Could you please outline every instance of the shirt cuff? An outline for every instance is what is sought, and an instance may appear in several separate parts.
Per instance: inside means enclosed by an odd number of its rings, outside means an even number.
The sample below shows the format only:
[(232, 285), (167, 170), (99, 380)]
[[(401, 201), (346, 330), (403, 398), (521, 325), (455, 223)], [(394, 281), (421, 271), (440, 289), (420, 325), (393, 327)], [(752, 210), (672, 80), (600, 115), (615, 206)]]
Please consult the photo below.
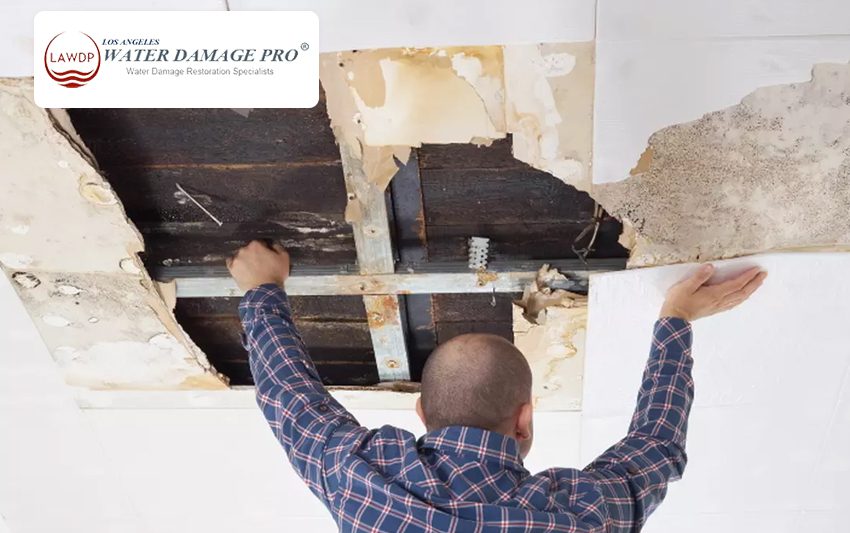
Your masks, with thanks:
[(692, 326), (690, 322), (684, 319), (676, 317), (662, 317), (655, 322), (654, 333), (654, 345), (660, 348), (666, 348), (660, 353), (677, 358), (689, 351), (692, 345)]
[(675, 329), (691, 328), (691, 323), (686, 319), (670, 316), (659, 318), (656, 324), (656, 328), (662, 323), (666, 325), (667, 327)]
[(250, 323), (259, 316), (270, 314), (281, 316), (288, 317), (289, 313), (288, 298), (283, 288), (273, 283), (267, 283), (259, 286), (246, 292), (241, 301), (238, 309), (240, 318), (243, 324)]

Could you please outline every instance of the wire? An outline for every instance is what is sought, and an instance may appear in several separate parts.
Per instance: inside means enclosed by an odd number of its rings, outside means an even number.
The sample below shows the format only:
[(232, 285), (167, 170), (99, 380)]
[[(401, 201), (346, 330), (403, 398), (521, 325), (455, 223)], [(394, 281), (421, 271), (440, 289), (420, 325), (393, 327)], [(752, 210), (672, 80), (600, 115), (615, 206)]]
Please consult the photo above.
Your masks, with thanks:
[(191, 195), (178, 183), (175, 184), (178, 190), (183, 195), (190, 200), (216, 223), (221, 227), (224, 224), (201, 204)]
[[(587, 256), (596, 250), (593, 247), (597, 239), (604, 212), (600, 204), (595, 202), (593, 217), (591, 221), (576, 238), (571, 246), (572, 250), (587, 268)], [(592, 233), (587, 245), (582, 248), (577, 247), (579, 244), (592, 230)]]

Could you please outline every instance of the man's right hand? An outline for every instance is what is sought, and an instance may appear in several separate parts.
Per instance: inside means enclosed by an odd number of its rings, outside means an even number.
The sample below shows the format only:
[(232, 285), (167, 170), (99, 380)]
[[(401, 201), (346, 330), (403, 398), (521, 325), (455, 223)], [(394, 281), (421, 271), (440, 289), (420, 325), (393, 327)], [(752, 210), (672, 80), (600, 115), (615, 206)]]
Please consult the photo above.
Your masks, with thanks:
[(752, 268), (732, 279), (718, 284), (711, 285), (707, 284), (714, 272), (714, 266), (706, 263), (695, 274), (673, 286), (668, 292), (660, 313), (660, 317), (674, 317), (692, 321), (734, 308), (746, 300), (763, 282), (767, 276), (767, 272), (762, 271), (757, 267)]
[(274, 244), (270, 247), (262, 242), (255, 240), (239, 250), (233, 257), (226, 260), (226, 264), (232, 276), (239, 287), (246, 292), (261, 285), (271, 283), (282, 287), (290, 272), (290, 260), (289, 255), (283, 247), (278, 244)]

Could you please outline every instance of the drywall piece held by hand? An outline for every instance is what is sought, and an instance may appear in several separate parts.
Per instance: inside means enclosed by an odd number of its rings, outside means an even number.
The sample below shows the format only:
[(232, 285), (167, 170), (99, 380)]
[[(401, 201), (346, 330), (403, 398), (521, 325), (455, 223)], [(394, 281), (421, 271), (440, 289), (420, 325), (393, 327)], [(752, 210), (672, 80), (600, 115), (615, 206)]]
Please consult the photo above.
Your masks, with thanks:
[[(781, 253), (740, 258), (716, 263), (716, 278), (723, 279), (756, 265), (770, 273), (762, 286), (740, 307), (693, 323), (693, 376), (696, 394), (688, 428), (687, 449), (689, 460), (682, 482), (672, 486), (663, 507), (665, 514), (688, 516), (693, 524), (663, 531), (713, 531), (695, 527), (697, 513), (736, 513), (745, 510), (761, 517), (788, 510), (833, 509), (842, 516), (850, 497), (850, 486), (842, 482), (850, 473), (850, 434), (846, 422), (850, 417), (850, 347), (847, 342), (847, 316), (850, 311), (850, 284), (843, 282), (850, 265), (849, 253)], [(651, 346), (652, 329), (668, 287), (694, 272), (699, 265), (688, 264), (593, 275), (591, 279), (583, 403), (582, 454), (589, 461), (626, 433)], [(748, 531), (731, 520), (723, 531)], [(812, 531), (808, 525), (784, 531)], [(760, 522), (752, 530), (767, 531)], [(818, 473), (817, 465), (829, 465)]]
[(507, 127), (513, 134), (513, 156), (536, 168), (550, 173), (568, 184), (588, 192), (591, 186), (590, 164), (592, 148), (594, 68), (594, 43), (561, 43), (537, 45), (509, 45), (504, 47), (504, 57)]
[(850, 64), (816, 64), (811, 82), (761, 88), (746, 97), (739, 105), (708, 114), (696, 121), (664, 128), (650, 137), (649, 148), (637, 163), (632, 177), (620, 182), (594, 186), (594, 196), (608, 211), (633, 226), (636, 233), (630, 267), (718, 259), (778, 249), (850, 248), (850, 187)]
[(536, 324), (526, 319), (522, 308), (516, 305), (513, 308), (513, 321), (514, 343), (526, 357), (532, 370), (533, 380), (533, 396), (536, 410), (561, 411), (579, 410), (581, 406), (582, 387), (587, 317), (587, 300), (583, 297), (579, 300), (570, 301), (569, 307), (551, 306), (545, 309), (547, 317), (544, 324)]

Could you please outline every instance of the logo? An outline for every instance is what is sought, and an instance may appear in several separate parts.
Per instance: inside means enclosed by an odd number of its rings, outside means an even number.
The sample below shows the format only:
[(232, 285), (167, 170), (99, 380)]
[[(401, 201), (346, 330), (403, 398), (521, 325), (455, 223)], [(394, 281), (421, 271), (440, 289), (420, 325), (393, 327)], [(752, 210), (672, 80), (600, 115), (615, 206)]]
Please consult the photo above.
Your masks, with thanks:
[(60, 85), (69, 88), (78, 88), (91, 81), (98, 73), (101, 63), (101, 57), (100, 50), (95, 41), (87, 34), (80, 32), (62, 32), (53, 37), (47, 45), (44, 56), (44, 66), (50, 78)]

